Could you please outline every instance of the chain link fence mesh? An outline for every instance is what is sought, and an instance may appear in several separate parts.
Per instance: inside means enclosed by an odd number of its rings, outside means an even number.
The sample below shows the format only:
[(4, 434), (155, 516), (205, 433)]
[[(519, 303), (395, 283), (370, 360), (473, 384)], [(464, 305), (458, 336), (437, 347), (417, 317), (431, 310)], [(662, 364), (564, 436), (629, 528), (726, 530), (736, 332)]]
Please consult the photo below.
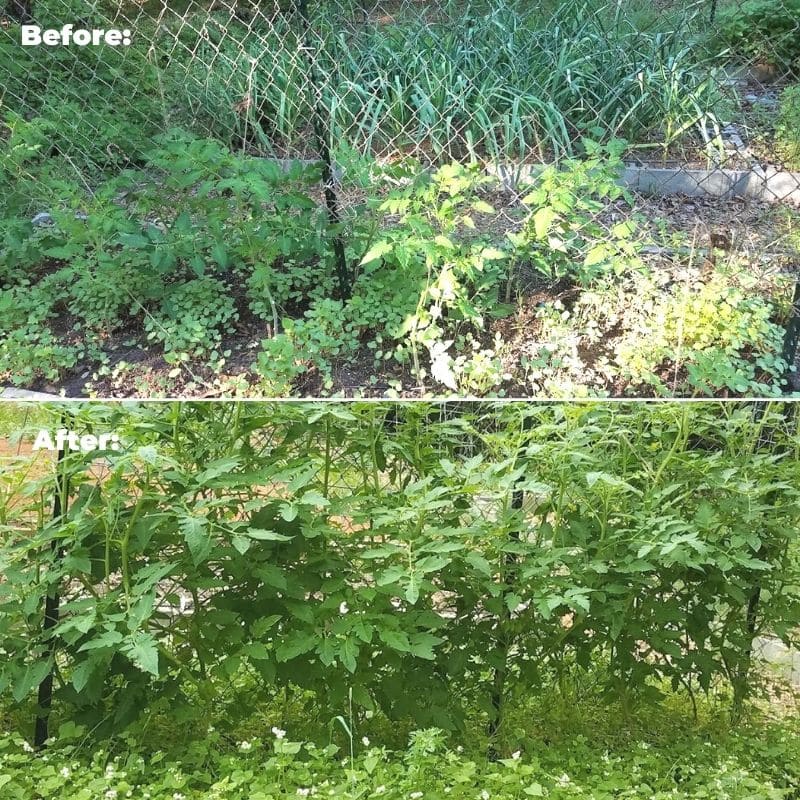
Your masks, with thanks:
[[(688, 169), (787, 170), (798, 165), (796, 80), (800, 66), (800, 7), (795, 0), (748, 0), (722, 3), (573, 0), (558, 3), (487, 0), (283, 0), (276, 2), (213, 0), (118, 2), (63, 0), (5, 0), (1, 95), (4, 112), (46, 119), (53, 129), (53, 146), (77, 163), (134, 162), (154, 137), (175, 125), (219, 139), (233, 148), (268, 157), (318, 159), (325, 147), (344, 160), (348, 151), (390, 162), (409, 155), (428, 165), (454, 160), (512, 164), (551, 162), (581, 151), (581, 138), (626, 140), (626, 162)], [(129, 32), (130, 46), (20, 46), (21, 23), (48, 28), (116, 28)], [(786, 181), (775, 191), (798, 189)]]

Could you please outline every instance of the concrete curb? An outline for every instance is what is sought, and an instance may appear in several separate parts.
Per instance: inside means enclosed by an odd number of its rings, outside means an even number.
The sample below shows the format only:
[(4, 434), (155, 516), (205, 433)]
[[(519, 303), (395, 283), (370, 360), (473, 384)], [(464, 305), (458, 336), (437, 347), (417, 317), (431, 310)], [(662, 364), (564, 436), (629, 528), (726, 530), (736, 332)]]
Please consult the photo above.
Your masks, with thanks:
[[(745, 170), (668, 168), (649, 166), (626, 166), (620, 178), (620, 184), (630, 189), (647, 195), (660, 196), (680, 195), (724, 199), (741, 198), (771, 202), (786, 202), (800, 206), (800, 172), (781, 171), (774, 168)], [(530, 181), (550, 164), (507, 163), (488, 164), (483, 168), (486, 174), (497, 178), (507, 190), (516, 191), (521, 183)], [(320, 162), (313, 159), (275, 159), (283, 171), (288, 171), (294, 163), (309, 166)], [(341, 181), (345, 170), (334, 163), (334, 180)]]
[(800, 687), (800, 651), (788, 648), (777, 638), (770, 636), (763, 636), (753, 640), (755, 655), (763, 662), (770, 665), (778, 674), (795, 686)]
[[(663, 168), (647, 166), (627, 166), (620, 178), (620, 184), (630, 189), (649, 195), (660, 196), (681, 195), (722, 199), (741, 198), (772, 202), (785, 202), (800, 205), (800, 173), (776, 170), (746, 170)], [(507, 189), (515, 191), (521, 182), (531, 180), (544, 169), (546, 165), (528, 164), (499, 164), (486, 167), (486, 173), (498, 178)]]
[(66, 399), (58, 395), (37, 392), (10, 387), (0, 387), (0, 401), (14, 400), (56, 401)]

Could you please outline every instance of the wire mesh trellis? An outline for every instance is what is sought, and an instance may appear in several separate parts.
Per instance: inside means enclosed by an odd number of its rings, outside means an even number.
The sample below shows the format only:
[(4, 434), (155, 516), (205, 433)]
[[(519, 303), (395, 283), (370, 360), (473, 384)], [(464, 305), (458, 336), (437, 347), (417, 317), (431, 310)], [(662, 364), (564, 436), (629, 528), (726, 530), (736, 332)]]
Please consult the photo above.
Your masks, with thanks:
[[(344, 240), (375, 172), (410, 159), (415, 169), (428, 170), (455, 162), (475, 164), (498, 179), (503, 198), (480, 224), (496, 234), (519, 230), (521, 183), (535, 181), (542, 166), (591, 153), (587, 140), (605, 143), (618, 140), (624, 168), (619, 178), (628, 188), (658, 195), (682, 194), (726, 201), (796, 203), (800, 197), (800, 54), (800, 6), (797, 0), (741, 0), (649, 3), (595, 0), (535, 3), (492, 0), (180, 0), (90, 0), (6, 0), (0, 19), (0, 143), (16, 145), (16, 136), (62, 167), (91, 192), (103, 178), (129, 167), (146, 168), (156, 141), (175, 128), (220, 142), (231, 151), (278, 161), (284, 169), (296, 161), (321, 164), (320, 206), (328, 213), (330, 258), (342, 298), (348, 298), (359, 264)], [(130, 32), (131, 46), (20, 47), (20, 25), (33, 23), (43, 28), (117, 28)], [(739, 239), (750, 237), (752, 216), (728, 221), (731, 205), (712, 215), (701, 206), (695, 215), (706, 239), (697, 252), (712, 259), (714, 249), (735, 250), (723, 226), (734, 221)], [(780, 237), (751, 238), (745, 244), (763, 258), (767, 284), (774, 280), (776, 258), (793, 279), (797, 257)], [(796, 358), (796, 337), (789, 337), (783, 354), (791, 364)], [(617, 210), (598, 221), (611, 231)], [(10, 163), (17, 157), (12, 145), (2, 158)], [(19, 135), (20, 119), (33, 125)]]

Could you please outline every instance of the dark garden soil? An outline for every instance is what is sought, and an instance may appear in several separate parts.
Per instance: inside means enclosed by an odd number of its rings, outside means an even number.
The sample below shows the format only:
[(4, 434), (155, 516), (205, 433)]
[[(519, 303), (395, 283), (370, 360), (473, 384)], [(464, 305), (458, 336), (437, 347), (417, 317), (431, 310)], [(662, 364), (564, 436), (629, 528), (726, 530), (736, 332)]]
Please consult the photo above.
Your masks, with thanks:
[[(643, 260), (651, 269), (668, 271), (675, 281), (698, 282), (718, 265), (734, 262), (763, 282), (765, 295), (775, 291), (776, 275), (785, 278), (800, 274), (800, 258), (796, 251), (800, 213), (790, 207), (741, 199), (724, 200), (681, 197), (648, 198), (637, 195), (633, 208), (621, 199), (607, 206), (600, 220), (609, 226), (631, 217), (637, 221), (644, 242)], [(58, 381), (38, 380), (22, 388), (71, 397), (187, 397), (202, 398), (267, 396), (252, 367), (263, 340), (273, 335), (272, 326), (249, 313), (244, 297), (237, 297), (239, 319), (235, 332), (223, 338), (224, 361), (216, 368), (191, 361), (178, 364), (168, 362), (161, 347), (146, 343), (139, 329), (131, 328), (113, 332), (102, 343), (105, 364), (87, 361), (64, 373)], [(536, 393), (520, 376), (521, 364), (541, 351), (539, 309), (558, 303), (569, 312), (583, 290), (567, 283), (550, 284), (533, 271), (522, 269), (517, 277), (512, 300), (516, 306), (511, 314), (487, 322), (486, 329), (476, 337), (488, 349), (498, 334), (506, 344), (502, 359), (508, 378), (488, 391), (503, 396), (529, 396)], [(293, 384), (292, 396), (387, 397), (417, 397), (446, 394), (447, 390), (439, 384), (416, 385), (408, 369), (392, 361), (375, 364), (373, 351), (364, 343), (358, 351), (332, 360), (329, 378), (311, 366)], [(604, 382), (591, 374), (594, 364), (611, 356), (615, 339), (625, 333), (618, 325), (602, 332), (601, 341), (578, 340), (575, 351), (587, 369), (587, 391), (615, 396), (646, 396), (652, 392), (639, 385), (633, 387), (616, 378)], [(486, 216), (478, 232), (500, 240), (505, 232), (518, 226), (519, 199), (496, 191), (487, 198), (499, 213)], [(81, 334), (73, 329), (74, 321), (65, 314), (51, 323), (64, 344), (78, 344)], [(681, 371), (665, 363), (660, 376), (668, 386), (681, 381)], [(304, 309), (288, 309), (289, 316), (301, 316)]]

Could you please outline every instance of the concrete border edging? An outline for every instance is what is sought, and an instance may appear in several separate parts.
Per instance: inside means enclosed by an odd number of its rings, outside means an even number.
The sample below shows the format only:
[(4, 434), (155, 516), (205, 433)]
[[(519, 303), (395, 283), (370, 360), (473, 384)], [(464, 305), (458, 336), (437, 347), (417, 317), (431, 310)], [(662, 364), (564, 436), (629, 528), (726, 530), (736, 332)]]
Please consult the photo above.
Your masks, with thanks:
[(19, 400), (54, 401), (58, 401), (68, 399), (57, 395), (9, 387), (0, 386), (0, 401), (12, 400), (21, 401)]
[[(770, 168), (766, 170), (755, 168), (750, 170), (667, 168), (652, 166), (628, 166), (624, 168), (619, 183), (627, 188), (647, 195), (660, 196), (681, 195), (722, 199), (742, 198), (772, 202), (787, 202), (800, 206), (800, 173)], [(552, 164), (538, 164), (506, 162), (485, 165), (484, 170), (487, 175), (498, 178), (503, 186), (510, 191), (516, 191), (521, 182), (531, 179)], [(274, 159), (285, 173), (295, 164), (306, 166), (322, 163), (315, 159)], [(341, 166), (334, 164), (334, 179), (340, 182), (345, 172)]]
[[(620, 184), (632, 190), (656, 196), (685, 195), (695, 197), (711, 197), (721, 199), (742, 198), (774, 202), (788, 202), (800, 206), (800, 173), (784, 171), (775, 169), (765, 170), (754, 169), (748, 170), (665, 168), (649, 166), (626, 166), (620, 178)], [(498, 178), (507, 189), (515, 190), (523, 180), (530, 179), (549, 165), (525, 164), (499, 164), (485, 167), (486, 173)]]

